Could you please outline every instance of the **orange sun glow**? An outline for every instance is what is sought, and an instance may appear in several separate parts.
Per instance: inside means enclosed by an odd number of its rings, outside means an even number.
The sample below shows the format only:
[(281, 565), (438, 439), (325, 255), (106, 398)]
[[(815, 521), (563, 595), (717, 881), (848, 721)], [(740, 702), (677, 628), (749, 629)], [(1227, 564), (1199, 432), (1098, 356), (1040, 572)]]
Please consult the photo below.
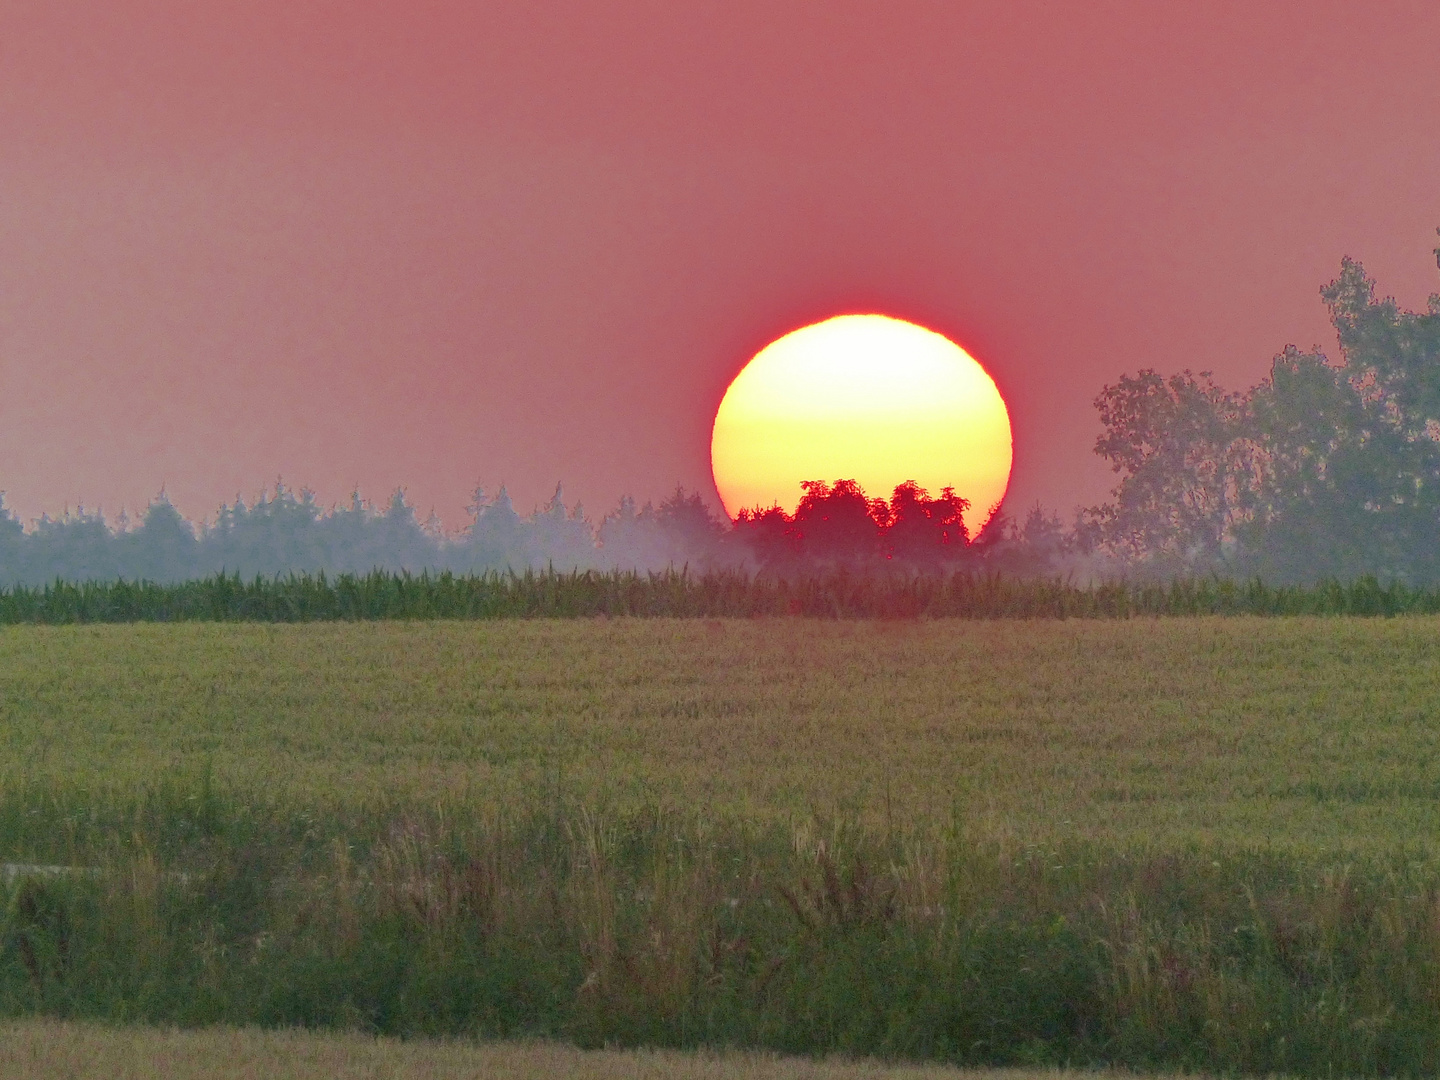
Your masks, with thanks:
[(979, 363), (949, 339), (917, 325), (881, 314), (838, 316), (791, 332), (762, 349), (732, 382), (719, 407), (712, 434), (712, 467), (719, 494), (731, 518), (741, 510), (778, 505), (793, 513), (802, 494), (801, 481), (854, 479), (872, 496), (887, 498), (897, 485), (913, 480), (934, 494), (949, 486), (972, 504), (966, 522), (976, 532), (1006, 492), (1013, 460), (1010, 416), (995, 383)]

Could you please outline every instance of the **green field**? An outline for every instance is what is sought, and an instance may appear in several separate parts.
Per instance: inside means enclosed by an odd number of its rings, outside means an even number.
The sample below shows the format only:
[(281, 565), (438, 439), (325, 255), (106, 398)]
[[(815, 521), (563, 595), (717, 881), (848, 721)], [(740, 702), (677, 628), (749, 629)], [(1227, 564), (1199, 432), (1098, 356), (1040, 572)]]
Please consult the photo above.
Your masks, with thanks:
[(961, 824), (971, 835), (1118, 840), (1165, 847), (1197, 841), (1295, 850), (1430, 849), (1440, 838), (1440, 619), (1210, 619), (1092, 622), (883, 622), (635, 620), (7, 628), (0, 632), (0, 786), (84, 793), (130, 792), (170, 775), (189, 781), (206, 773), (224, 793), (281, 807), (370, 815), (445, 804), (474, 810), (556, 797), (611, 811), (655, 806), (703, 816), (793, 821), (844, 814), (908, 828)]
[(342, 1027), (389, 1034), (557, 1039), (585, 1046), (724, 1046), (992, 1065), (1096, 1065), (1237, 1072), (1432, 1074), (1440, 1068), (1440, 619), (1328, 617), (1053, 621), (587, 620), (11, 627), (0, 630), (0, 1013), (155, 1023)]

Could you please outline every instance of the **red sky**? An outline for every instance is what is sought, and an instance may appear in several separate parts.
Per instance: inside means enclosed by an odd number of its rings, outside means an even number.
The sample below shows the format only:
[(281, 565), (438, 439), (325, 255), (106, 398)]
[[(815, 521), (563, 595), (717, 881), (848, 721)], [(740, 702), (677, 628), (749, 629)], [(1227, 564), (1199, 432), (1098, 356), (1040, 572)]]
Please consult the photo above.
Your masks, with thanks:
[(1011, 404), (1017, 447), (1010, 511), (1040, 501), (1063, 511), (1103, 498), (1112, 477), (1090, 450), (1097, 430), (1091, 401), (1103, 384), (1139, 367), (1212, 369), (1227, 384), (1253, 384), (1285, 343), (1334, 347), (1317, 291), (1350, 253), (1409, 307), (1440, 288), (1432, 251), (1440, 208), (1440, 2), (1410, 2), (939, 2), (376, 0), (0, 0), (0, 487), (24, 518), (84, 504), (138, 508), (162, 487), (194, 518), (281, 476), (332, 503), (356, 487), (378, 501), (397, 485), (457, 527), (472, 484), (507, 482), (522, 510), (546, 499), (557, 479), (597, 517), (623, 493), (658, 498), (678, 481), (709, 495), (709, 424), (725, 386), (752, 352), (779, 333), (842, 310), (877, 310), (922, 322), (952, 336), (986, 364)]

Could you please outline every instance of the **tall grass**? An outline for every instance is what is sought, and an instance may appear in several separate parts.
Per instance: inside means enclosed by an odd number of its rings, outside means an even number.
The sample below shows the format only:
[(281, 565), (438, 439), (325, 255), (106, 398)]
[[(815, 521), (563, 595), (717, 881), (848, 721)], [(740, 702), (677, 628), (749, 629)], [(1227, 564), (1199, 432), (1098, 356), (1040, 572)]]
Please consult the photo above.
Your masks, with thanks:
[[(132, 818), (132, 829), (78, 834), (70, 855), (86, 872), (13, 872), (1, 886), (0, 1013), (188, 1025), (216, 1023), (342, 1027), (394, 1034), (556, 1037), (583, 1045), (735, 1046), (986, 1064), (1099, 1064), (1254, 1073), (1434, 1075), (1440, 1059), (1440, 876), (1396, 856), (1330, 864), (1258, 852), (1174, 852), (968, 842), (955, 829), (867, 831), (845, 817), (768, 826), (644, 811), (610, 816), (564, 802), (477, 821), (432, 811), (359, 821), (289, 820), (197, 790), (156, 818), (153, 808), (109, 806), (101, 817)], [(209, 805), (202, 830), (187, 816), (195, 803)]]
[(0, 624), (48, 624), (195, 621), (297, 622), (396, 619), (476, 619), (617, 616), (744, 617), (788, 615), (829, 618), (1116, 618), (1206, 615), (1342, 615), (1385, 616), (1440, 613), (1440, 589), (1367, 578), (1307, 586), (1210, 578), (1078, 584), (1069, 581), (966, 573), (924, 576), (828, 573), (792, 579), (755, 577), (742, 572), (527, 572), (471, 575), (374, 572), (365, 576), (310, 574), (248, 580), (222, 574), (179, 584), (122, 581), (77, 583), (59, 581), (43, 586), (0, 589)]

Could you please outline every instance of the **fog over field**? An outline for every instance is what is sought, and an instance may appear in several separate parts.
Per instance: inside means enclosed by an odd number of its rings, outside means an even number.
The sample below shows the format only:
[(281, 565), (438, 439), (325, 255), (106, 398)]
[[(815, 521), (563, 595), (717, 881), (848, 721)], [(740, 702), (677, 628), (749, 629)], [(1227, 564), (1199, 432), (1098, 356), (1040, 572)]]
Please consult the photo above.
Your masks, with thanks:
[(1048, 574), (1064, 567), (1075, 546), (1058, 519), (1035, 508), (1021, 525), (1001, 514), (976, 538), (964, 526), (969, 504), (949, 492), (933, 498), (922, 489), (907, 485), (887, 500), (871, 499), (854, 483), (814, 484), (794, 515), (772, 508), (727, 523), (697, 495), (678, 489), (657, 505), (625, 499), (596, 523), (579, 504), (567, 505), (561, 486), (546, 505), (522, 516), (503, 487), (493, 495), (475, 490), (469, 526), (447, 534), (433, 518), (423, 522), (398, 490), (383, 507), (355, 496), (348, 506), (321, 508), (309, 492), (279, 486), (248, 503), (238, 499), (201, 524), (187, 521), (162, 494), (135, 519), (82, 510), (36, 521), (28, 530), (8, 511), (0, 517), (0, 586), (115, 580), (177, 582), (223, 573), (249, 578), (293, 573), (366, 574), (372, 571), (481, 573), (538, 570), (737, 570), (790, 575), (847, 566), (860, 571), (886, 568), (914, 572), (981, 567)]
[(707, 542), (721, 527), (697, 498), (678, 492), (658, 508), (626, 501), (595, 527), (579, 504), (567, 506), (560, 486), (547, 505), (520, 515), (503, 486), (492, 496), (477, 488), (473, 496), (471, 524), (458, 533), (446, 534), (434, 518), (423, 522), (400, 490), (381, 506), (354, 495), (348, 506), (320, 507), (311, 492), (281, 485), (222, 507), (213, 518), (195, 524), (185, 519), (163, 494), (134, 519), (124, 515), (111, 518), (83, 508), (57, 518), (43, 517), (25, 531), (13, 516), (0, 517), (0, 578), (8, 584), (117, 579), (175, 582), (224, 572), (245, 577), (291, 573), (367, 573), (375, 569), (416, 572), (445, 569), (461, 572), (534, 568), (662, 568), (707, 556)]

